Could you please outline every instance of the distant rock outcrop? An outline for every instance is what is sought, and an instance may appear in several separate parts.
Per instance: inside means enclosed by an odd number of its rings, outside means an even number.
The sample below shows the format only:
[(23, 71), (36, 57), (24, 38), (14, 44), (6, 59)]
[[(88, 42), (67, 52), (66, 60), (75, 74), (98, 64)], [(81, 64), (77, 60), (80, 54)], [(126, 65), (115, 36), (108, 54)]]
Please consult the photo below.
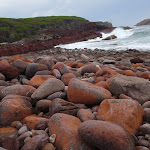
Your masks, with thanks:
[(136, 26), (146, 25), (150, 25), (150, 18), (149, 18), (147, 19), (146, 19), (136, 24)]

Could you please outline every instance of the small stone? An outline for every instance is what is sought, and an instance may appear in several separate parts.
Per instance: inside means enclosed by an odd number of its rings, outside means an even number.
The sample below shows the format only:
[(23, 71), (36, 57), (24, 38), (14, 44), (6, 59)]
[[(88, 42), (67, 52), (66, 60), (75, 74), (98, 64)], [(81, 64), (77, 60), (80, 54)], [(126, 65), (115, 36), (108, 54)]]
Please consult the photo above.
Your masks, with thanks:
[(54, 144), (56, 139), (56, 134), (52, 134), (49, 138), (50, 143)]
[(150, 142), (146, 140), (139, 140), (138, 143), (143, 146), (148, 147), (150, 146)]
[(145, 138), (147, 141), (150, 137), (150, 134), (145, 134)]
[(149, 148), (142, 146), (137, 146), (136, 145), (135, 150), (149, 150)]
[(41, 112), (37, 115), (40, 117), (41, 117), (45, 114), (42, 112)]
[(24, 144), (28, 142), (30, 139), (31, 141), (31, 137), (26, 137), (24, 140)]
[(41, 134), (45, 134), (47, 133), (43, 130), (31, 130), (32, 136), (41, 135)]
[(140, 126), (139, 130), (143, 133), (146, 134), (150, 134), (150, 124), (145, 124), (141, 126)]
[(19, 121), (16, 125), (16, 127), (18, 130), (22, 127), (22, 123), (20, 122)]
[(56, 150), (56, 148), (52, 145), (54, 144), (48, 143), (41, 149), (44, 150)]
[(20, 135), (28, 131), (28, 129), (26, 125), (22, 126), (18, 131), (19, 136)]

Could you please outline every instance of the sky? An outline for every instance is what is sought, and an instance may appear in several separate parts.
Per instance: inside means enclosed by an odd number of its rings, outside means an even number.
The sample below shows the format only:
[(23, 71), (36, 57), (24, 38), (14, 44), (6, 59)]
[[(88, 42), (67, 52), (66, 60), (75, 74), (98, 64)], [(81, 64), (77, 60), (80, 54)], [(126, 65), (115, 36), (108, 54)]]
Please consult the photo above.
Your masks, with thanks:
[(43, 16), (75, 16), (82, 17), (90, 21), (107, 21), (111, 22), (114, 26), (132, 26), (143, 20), (143, 19), (150, 18), (150, 0), (0, 0), (0, 18), (25, 18)]

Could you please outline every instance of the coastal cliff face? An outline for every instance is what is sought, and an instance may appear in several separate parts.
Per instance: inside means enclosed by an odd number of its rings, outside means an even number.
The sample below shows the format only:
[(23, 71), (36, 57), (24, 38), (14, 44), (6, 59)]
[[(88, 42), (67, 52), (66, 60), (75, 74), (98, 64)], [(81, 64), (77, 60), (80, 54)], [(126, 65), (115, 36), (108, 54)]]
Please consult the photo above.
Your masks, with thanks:
[(136, 24), (136, 26), (146, 25), (150, 25), (150, 19), (146, 19)]
[(94, 22), (90, 22), (85, 20), (81, 21), (77, 20), (67, 20), (63, 22), (61, 26), (58, 26), (61, 24), (55, 24), (55, 29), (53, 25), (53, 27), (46, 27), (42, 29), (38, 32), (38, 34), (31, 38), (22, 40), (16, 42), (10, 43), (5, 44), (5, 43), (0, 45), (0, 56), (6, 56), (10, 55), (19, 54), (36, 51), (52, 48), (53, 47), (60, 44), (66, 44), (71, 43), (88, 40), (88, 39), (92, 39), (97, 37), (101, 37), (100, 31), (107, 30), (109, 31), (115, 29), (109, 24), (101, 24)]

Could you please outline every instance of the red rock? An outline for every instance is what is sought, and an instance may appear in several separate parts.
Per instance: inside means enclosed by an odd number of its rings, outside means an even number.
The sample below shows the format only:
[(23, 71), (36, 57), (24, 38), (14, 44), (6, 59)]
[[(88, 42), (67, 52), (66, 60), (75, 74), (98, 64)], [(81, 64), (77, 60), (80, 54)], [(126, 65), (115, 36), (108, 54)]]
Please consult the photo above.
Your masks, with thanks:
[(95, 86), (92, 84), (81, 81), (75, 78), (73, 78), (69, 83), (67, 92), (68, 100), (73, 103), (79, 103), (89, 105), (91, 104), (92, 105), (100, 104), (103, 100), (111, 97), (111, 93), (107, 90), (101, 87)]
[(25, 100), (21, 99), (5, 99), (7, 100), (3, 100), (0, 104), (0, 125), (6, 126), (11, 124), (14, 121), (20, 121), (25, 117), (32, 114), (32, 107), (31, 103)]
[(14, 67), (7, 62), (5, 61), (0, 61), (0, 72), (5, 76), (7, 80), (10, 80), (17, 77), (20, 73), (18, 69), (15, 67)]
[(58, 79), (62, 78), (61, 77), (61, 72), (60, 74), (59, 70), (55, 69), (53, 69), (52, 74)]
[(127, 96), (124, 94), (120, 94), (119, 99), (133, 99), (131, 97)]
[(12, 66), (16, 67), (20, 72), (20, 74), (25, 74), (26, 69), (28, 65), (28, 63), (21, 60), (15, 60), (12, 64)]
[(35, 88), (31, 86), (27, 85), (14, 85), (6, 87), (1, 90), (0, 91), (0, 98), (3, 98), (7, 95), (11, 94), (15, 94), (23, 96), (27, 96), (30, 97), (35, 90)]
[(30, 65), (29, 63), (26, 69), (26, 73), (25, 73), (28, 78), (30, 78), (34, 76), (37, 71), (48, 70), (48, 67), (46, 65), (42, 64), (35, 63), (31, 63)]
[(36, 109), (39, 113), (39, 111), (43, 112), (47, 112), (45, 113), (49, 112), (49, 109), (51, 102), (50, 100), (39, 100), (36, 104)]
[(132, 64), (133, 63), (143, 63), (145, 61), (141, 59), (137, 57), (138, 58), (134, 58), (130, 60)]
[(25, 61), (25, 59), (24, 58), (17, 55), (15, 56), (13, 56), (9, 61), (9, 63), (11, 63), (17, 60)]
[(105, 77), (101, 76), (100, 77), (96, 77), (94, 78), (94, 82), (97, 83), (103, 81), (105, 81)]
[(115, 96), (119, 96), (120, 94), (124, 94), (139, 102), (141, 104), (142, 104), (150, 99), (150, 92), (149, 94), (150, 88), (150, 81), (147, 80), (142, 78), (131, 76), (118, 75), (116, 76), (115, 76), (109, 79), (109, 89), (113, 95), (114, 94)]
[(106, 89), (109, 90), (109, 86), (108, 82), (104, 81), (101, 81), (97, 83), (96, 82), (95, 86), (101, 87)]
[(95, 116), (93, 115), (91, 110), (85, 109), (79, 109), (78, 113), (77, 111), (77, 116), (80, 120), (82, 122), (89, 120), (94, 120), (95, 118)]
[(85, 73), (95, 73), (101, 68), (100, 64), (96, 63), (94, 63), (86, 65), (81, 68), (81, 75), (83, 75)]
[(129, 70), (125, 70), (124, 73), (124, 75), (129, 76), (136, 76), (136, 75), (133, 71)]
[(27, 142), (26, 142), (22, 148), (20, 149), (23, 150), (41, 150), (43, 146), (44, 147), (46, 144), (47, 143), (48, 143), (49, 136), (48, 138), (47, 134), (43, 134), (41, 135), (37, 135), (33, 137)]
[(108, 99), (106, 100), (105, 100), (101, 103), (96, 117), (98, 118), (96, 119), (107, 121), (111, 121), (116, 123), (122, 126), (130, 133), (136, 133), (136, 132), (142, 123), (143, 121), (144, 111), (140, 104), (137, 101), (129, 99)]
[(45, 98), (54, 93), (57, 92), (61, 91), (65, 89), (65, 87), (64, 83), (60, 80), (52, 78), (51, 78), (47, 80), (46, 80), (39, 88), (35, 90), (31, 96), (31, 98), (35, 100), (39, 100)]
[(90, 144), (98, 148), (98, 149), (107, 150), (134, 150), (135, 144), (133, 139), (129, 133), (122, 127), (116, 124), (110, 122), (104, 121), (93, 120), (89, 120), (84, 122), (79, 126), (78, 131), (80, 136), (85, 142)]
[(52, 69), (55, 70), (53, 69), (57, 69), (62, 75), (66, 73), (69, 73), (69, 70), (65, 64), (61, 62), (57, 62), (53, 67)]
[(134, 150), (149, 150), (149, 148), (142, 146), (136, 146)]
[(42, 84), (48, 79), (52, 78), (56, 78), (54, 76), (50, 75), (36, 75), (32, 77), (29, 82), (28, 85), (30, 85), (36, 88), (37, 88)]
[(99, 108), (99, 105), (96, 105), (91, 108), (92, 112), (97, 112)]
[(61, 78), (61, 81), (66, 85), (68, 85), (70, 80), (73, 78), (77, 78), (76, 77), (74, 74), (70, 73), (68, 73), (64, 74)]
[(76, 116), (79, 109), (84, 108), (86, 108), (85, 105), (81, 104), (75, 104), (64, 100), (59, 98), (57, 98), (53, 100), (50, 105), (49, 110), (50, 116), (51, 116), (56, 113), (63, 113)]
[(13, 138), (17, 138), (18, 136), (18, 130), (16, 128), (10, 127), (3, 127), (1, 128), (0, 129), (0, 139), (2, 139), (6, 137)]
[(41, 124), (46, 126), (44, 127), (46, 128), (49, 121), (49, 119), (42, 117), (37, 116), (34, 114), (30, 116), (29, 115), (23, 119), (23, 124), (26, 124), (30, 130), (35, 129), (36, 129), (37, 126)]
[(102, 76), (106, 78), (109, 78), (118, 74), (117, 72), (109, 68), (105, 68), (98, 70), (96, 73), (96, 77)]
[(49, 135), (55, 134), (57, 135), (56, 140), (54, 144), (57, 150), (67, 150), (71, 149), (76, 150), (84, 149), (89, 150), (93, 150), (93, 148), (91, 148), (80, 139), (78, 132), (78, 128), (81, 123), (81, 121), (77, 118), (73, 116), (67, 115), (68, 114), (56, 113), (58, 114), (54, 114), (50, 119), (49, 124)]
[(51, 70), (53, 65), (54, 65), (54, 63), (52, 59), (53, 58), (47, 57), (39, 57), (35, 59), (34, 62), (37, 63), (43, 64), (47, 66), (49, 70)]
[(71, 67), (74, 68), (79, 68), (83, 66), (84, 66), (84, 64), (80, 62), (66, 61), (68, 62), (65, 62), (66, 65)]
[(144, 72), (140, 74), (139, 73), (139, 77), (146, 78), (144, 79), (149, 79), (150, 81), (150, 72), (149, 71), (145, 71), (147, 72)]

